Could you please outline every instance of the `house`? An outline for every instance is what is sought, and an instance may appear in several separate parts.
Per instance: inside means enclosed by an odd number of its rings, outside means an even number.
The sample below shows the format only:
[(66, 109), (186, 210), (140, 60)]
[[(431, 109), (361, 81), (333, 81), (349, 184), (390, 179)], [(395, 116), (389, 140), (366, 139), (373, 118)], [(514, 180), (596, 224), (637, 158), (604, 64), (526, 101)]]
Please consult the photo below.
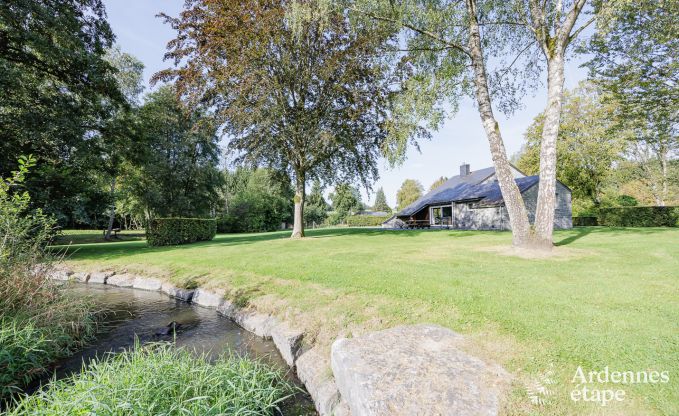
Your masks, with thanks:
[[(427, 227), (446, 227), (458, 229), (485, 230), (510, 230), (509, 218), (493, 167), (472, 171), (467, 163), (460, 166), (460, 175), (452, 177), (444, 183), (401, 210), (384, 223), (382, 227), (393, 228), (401, 228), (406, 226)], [(534, 222), (538, 194), (539, 176), (527, 176), (512, 165), (512, 173), (526, 205), (530, 223)], [(555, 228), (572, 228), (571, 190), (561, 182), (557, 181), (556, 190)]]

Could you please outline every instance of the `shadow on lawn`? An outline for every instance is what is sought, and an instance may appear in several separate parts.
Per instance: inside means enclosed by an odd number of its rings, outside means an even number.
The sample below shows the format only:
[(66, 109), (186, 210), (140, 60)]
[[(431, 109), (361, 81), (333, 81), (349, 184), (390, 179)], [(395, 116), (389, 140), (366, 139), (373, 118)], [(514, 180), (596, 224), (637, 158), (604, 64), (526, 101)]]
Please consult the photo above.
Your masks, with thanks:
[(627, 236), (638, 235), (645, 235), (669, 232), (676, 229), (668, 227), (629, 228), (622, 227), (590, 226), (592, 227), (575, 227), (569, 230), (562, 230), (558, 232), (561, 234), (567, 234), (566, 237), (554, 243), (555, 246), (562, 246), (570, 244), (588, 235), (593, 233), (610, 235), (611, 236), (618, 236), (623, 235)]

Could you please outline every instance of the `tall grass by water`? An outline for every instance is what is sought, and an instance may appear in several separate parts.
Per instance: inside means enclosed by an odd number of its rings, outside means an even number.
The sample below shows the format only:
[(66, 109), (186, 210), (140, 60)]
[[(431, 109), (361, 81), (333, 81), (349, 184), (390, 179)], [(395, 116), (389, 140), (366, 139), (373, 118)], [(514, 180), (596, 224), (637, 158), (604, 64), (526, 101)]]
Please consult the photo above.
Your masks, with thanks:
[(295, 393), (295, 387), (285, 381), (281, 373), (257, 361), (225, 354), (213, 363), (205, 355), (197, 356), (184, 349), (177, 349), (173, 345), (162, 343), (143, 346), (103, 359), (92, 361), (81, 373), (51, 383), (35, 394), (17, 402), (8, 415), (94, 414), (101, 415), (157, 414), (170, 415), (270, 415)]

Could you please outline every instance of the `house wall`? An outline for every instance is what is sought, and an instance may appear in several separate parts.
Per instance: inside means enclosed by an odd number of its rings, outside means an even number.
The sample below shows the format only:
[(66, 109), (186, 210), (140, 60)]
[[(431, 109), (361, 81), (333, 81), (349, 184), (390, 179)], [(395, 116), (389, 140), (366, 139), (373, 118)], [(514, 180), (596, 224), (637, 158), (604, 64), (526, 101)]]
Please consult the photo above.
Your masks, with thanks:
[[(560, 229), (567, 229), (572, 228), (572, 209), (571, 192), (563, 185), (557, 181), (556, 186), (556, 191), (557, 195), (556, 202), (554, 224), (555, 228)], [(534, 223), (537, 204), (539, 185), (535, 185), (524, 192), (523, 197), (528, 211), (529, 221), (532, 225)]]
[[(497, 207), (475, 208), (473, 204), (471, 209), (467, 203), (454, 204), (454, 228), (464, 229), (485, 230), (506, 230), (510, 229), (509, 217), (505, 206)], [(571, 192), (564, 186), (557, 181), (556, 191), (557, 195), (554, 223), (555, 228), (560, 229), (567, 229), (572, 228), (572, 217)], [(535, 185), (528, 189), (522, 194), (528, 213), (530, 223), (534, 224), (539, 186)]]

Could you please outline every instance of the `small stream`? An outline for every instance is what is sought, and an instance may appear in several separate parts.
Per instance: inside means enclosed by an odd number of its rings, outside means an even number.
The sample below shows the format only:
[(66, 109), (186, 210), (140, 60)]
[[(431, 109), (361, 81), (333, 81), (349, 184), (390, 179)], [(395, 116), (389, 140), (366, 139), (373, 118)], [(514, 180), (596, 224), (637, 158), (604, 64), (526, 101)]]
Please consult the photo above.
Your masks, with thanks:
[[(134, 346), (135, 339), (139, 339), (140, 343), (175, 340), (176, 345), (216, 358), (226, 352), (232, 352), (239, 355), (260, 360), (286, 373), (288, 380), (302, 387), (281, 356), (272, 341), (267, 341), (243, 329), (229, 319), (220, 315), (213, 310), (197, 306), (173, 299), (162, 293), (94, 284), (74, 284), (67, 289), (77, 297), (87, 297), (92, 301), (97, 309), (103, 311), (99, 334), (92, 344), (72, 356), (59, 361), (52, 376), (62, 378), (81, 370), (84, 361), (86, 363), (96, 357), (102, 357), (111, 352), (117, 352)], [(285, 406), (283, 415), (316, 415), (313, 404), (307, 395), (301, 393)], [(166, 329), (170, 322), (177, 322), (176, 336)], [(163, 331), (171, 334), (162, 335)]]

